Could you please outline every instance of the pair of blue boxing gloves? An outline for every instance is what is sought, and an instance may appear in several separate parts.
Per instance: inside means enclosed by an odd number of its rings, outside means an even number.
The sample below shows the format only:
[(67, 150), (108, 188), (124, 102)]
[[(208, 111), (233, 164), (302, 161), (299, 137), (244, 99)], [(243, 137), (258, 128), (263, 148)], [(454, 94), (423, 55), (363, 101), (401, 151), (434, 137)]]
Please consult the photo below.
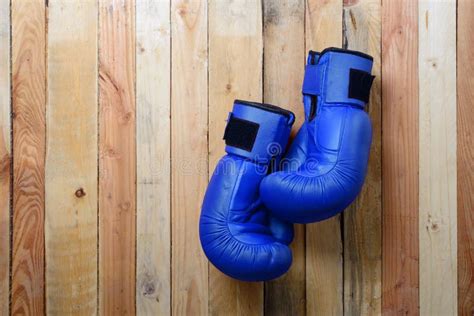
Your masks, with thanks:
[(284, 154), (295, 117), (292, 112), (272, 105), (236, 100), (229, 116), (224, 134), (226, 154), (219, 162), (210, 181), (204, 198), (200, 219), (200, 238), (202, 247), (210, 262), (219, 270), (229, 276), (242, 281), (267, 281), (283, 275), (291, 266), (292, 254), (289, 246), (293, 238), (293, 223), (309, 223), (324, 220), (341, 212), (352, 203), (361, 190), (366, 173), (372, 136), (371, 122), (365, 110), (374, 78), (371, 74), (373, 58), (360, 52), (333, 48), (328, 48), (320, 53), (309, 51), (302, 90), (305, 120), (288, 151)]

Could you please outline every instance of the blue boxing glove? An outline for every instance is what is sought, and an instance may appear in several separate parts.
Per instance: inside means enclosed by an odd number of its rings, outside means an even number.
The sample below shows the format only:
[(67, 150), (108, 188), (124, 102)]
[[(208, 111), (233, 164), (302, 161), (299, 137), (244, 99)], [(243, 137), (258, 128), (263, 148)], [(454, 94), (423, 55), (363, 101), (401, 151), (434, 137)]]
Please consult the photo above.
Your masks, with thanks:
[(373, 79), (371, 72), (373, 61), (372, 57), (359, 52), (333, 48), (329, 48), (320, 53), (310, 52), (308, 58), (303, 86), (303, 100), (305, 112), (305, 121), (292, 144), (282, 164), (282, 171), (270, 174), (261, 182), (260, 191), (262, 200), (275, 216), (294, 223), (309, 223), (324, 220), (344, 210), (354, 200), (361, 190), (366, 174), (372, 135), (371, 122), (364, 108), (368, 100)]
[(270, 216), (268, 211), (263, 205), (258, 194), (260, 182), (268, 173), (271, 166), (277, 163), (287, 144), (294, 117), (293, 113), (271, 105), (236, 100), (232, 111), (229, 115), (224, 135), (227, 155), (220, 160), (209, 183), (203, 202), (200, 220), (200, 238), (202, 247), (210, 262), (228, 276), (245, 281), (265, 281), (279, 277), (289, 269), (292, 261), (292, 255), (288, 244), (293, 240), (293, 226)]

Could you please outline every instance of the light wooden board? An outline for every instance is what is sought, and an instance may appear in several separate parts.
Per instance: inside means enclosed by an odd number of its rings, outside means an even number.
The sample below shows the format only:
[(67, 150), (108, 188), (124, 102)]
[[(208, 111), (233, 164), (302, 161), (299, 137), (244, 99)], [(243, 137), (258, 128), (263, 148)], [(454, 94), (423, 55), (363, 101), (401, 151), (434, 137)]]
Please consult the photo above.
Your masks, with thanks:
[(420, 279), (420, 315), (457, 315), (457, 243), (456, 142), (456, 1), (452, 0), (446, 1), (431, 0), (419, 2), (418, 18), (419, 40), (418, 61), (419, 71), (419, 239), (420, 259), (419, 263)]
[[(296, 121), (293, 127), (293, 136), (299, 128), (305, 117), (301, 100), (301, 85), (304, 74), (305, 54), (304, 18), (305, 10), (305, 0), (287, 0), (281, 1), (263, 0), (264, 14), (264, 102), (280, 106), (294, 112), (296, 116)], [(295, 237), (291, 246), (293, 254), (293, 262), (289, 272), (280, 278), (265, 284), (265, 314), (272, 315), (304, 315), (306, 310), (305, 301), (306, 297), (305, 272), (305, 230), (304, 225), (294, 225), (295, 231)]]
[(382, 3), (382, 124), (383, 128), (382, 145), (382, 202), (383, 211), (382, 248), (382, 310), (384, 314), (391, 315), (405, 314), (416, 315), (419, 311), (419, 282), (418, 261), (419, 257), (418, 232), (418, 103), (418, 12), (417, 1), (412, 0), (404, 2), (392, 1)]
[(170, 71), (171, 64), (170, 53), (170, 1), (139, 0), (136, 4), (136, 86), (137, 102), (136, 106), (137, 114), (137, 257), (136, 306), (138, 315), (169, 315), (171, 311), (170, 254), (171, 249), (170, 224)]
[(135, 314), (135, 281), (136, 194), (135, 95), (134, 79), (135, 75), (135, 46), (134, 11), (135, 5), (133, 1), (99, 0), (99, 134), (99, 272), (99, 314)]
[(0, 314), (4, 315), (8, 315), (9, 311), (10, 266), (10, 195), (11, 151), (10, 137), (11, 125), (10, 62), (10, 0), (0, 0), (0, 48), (0, 87), (0, 255)]
[(172, 198), (172, 315), (208, 315), (208, 263), (199, 243), (198, 225), (201, 204), (208, 181), (208, 82), (207, 77), (208, 57), (207, 34), (208, 36), (207, 0), (186, 1), (182, 0), (173, 0), (171, 10), (172, 40), (172, 54), (171, 135), (172, 174), (171, 178)]
[(372, 135), (372, 143), (367, 173), (364, 186), (356, 201), (343, 213), (344, 225), (344, 313), (348, 315), (379, 315), (381, 311), (381, 255), (382, 231), (381, 218), (382, 214), (381, 195), (382, 185), (381, 164), (381, 119), (381, 71), (380, 67), (381, 11), (381, 0), (362, 0), (357, 2), (344, 1), (344, 46), (349, 49), (361, 51), (371, 55), (374, 59), (372, 74), (376, 76), (373, 84), (369, 103), (367, 107), (371, 120), (373, 130)]
[[(243, 0), (239, 1), (225, 0), (211, 0), (209, 4), (209, 171), (211, 176), (218, 161), (225, 154), (224, 147), (223, 135), (228, 114), (232, 109), (234, 99), (240, 99), (261, 102), (263, 89), (262, 76), (263, 43), (262, 36), (261, 4), (254, 0)], [(264, 306), (263, 283), (249, 282), (241, 282), (230, 278), (219, 271), (210, 263), (209, 274), (209, 312), (213, 315), (262, 315)]]
[[(343, 248), (340, 222), (342, 217), (339, 215), (322, 222), (306, 225), (306, 308), (308, 315), (342, 315), (343, 311), (343, 258), (342, 254)], [(305, 31), (306, 37), (306, 53), (310, 50), (320, 51), (327, 47), (342, 47), (342, 1), (336, 0), (307, 0), (306, 7)]]
[(46, 164), (45, 169), (45, 231), (46, 271), (46, 306), (48, 314), (64, 315), (69, 314), (95, 314), (97, 309), (97, 137), (97, 5), (95, 0), (84, 0), (76, 3), (66, 0), (50, 0), (48, 8), (48, 48), (47, 61), (48, 65), (47, 124)]
[(471, 316), (474, 312), (474, 216), (473, 212), (474, 208), (474, 133), (474, 109), (473, 105), (474, 95), (474, 31), (474, 2), (469, 0), (459, 0), (457, 4), (457, 117), (457, 199), (458, 215), (457, 219), (458, 263), (458, 315)]
[(13, 0), (11, 4), (12, 36), (12, 82), (13, 120), (13, 150), (14, 154), (13, 165), (14, 172), (13, 179), (13, 252), (11, 272), (12, 283), (11, 288), (11, 313), (17, 314), (41, 315), (44, 311), (44, 174), (45, 148), (45, 90), (46, 80), (45, 75), (46, 33), (45, 2), (41, 0)]

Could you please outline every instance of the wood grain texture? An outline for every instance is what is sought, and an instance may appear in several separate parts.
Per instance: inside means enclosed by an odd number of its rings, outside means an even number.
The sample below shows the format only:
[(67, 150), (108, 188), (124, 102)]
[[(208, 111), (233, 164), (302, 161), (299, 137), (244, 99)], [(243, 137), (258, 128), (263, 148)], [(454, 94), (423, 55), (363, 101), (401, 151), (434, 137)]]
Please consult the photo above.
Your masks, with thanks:
[(13, 0), (11, 4), (12, 34), (12, 90), (13, 112), (13, 150), (14, 154), (13, 165), (14, 172), (13, 181), (13, 252), (12, 256), (11, 313), (16, 314), (41, 315), (44, 311), (44, 173), (45, 151), (45, 88), (46, 84), (45, 71), (46, 37), (45, 4), (43, 0)]
[(418, 268), (419, 254), (418, 231), (418, 96), (418, 10), (417, 1), (412, 0), (404, 2), (390, 1), (382, 5), (382, 124), (383, 128), (382, 145), (382, 172), (383, 176), (382, 189), (383, 224), (382, 261), (382, 312), (387, 315), (416, 315), (419, 311), (419, 275)]
[(474, 167), (473, 163), (474, 159), (474, 109), (473, 105), (474, 95), (474, 18), (474, 2), (467, 0), (459, 0), (457, 4), (457, 92), (457, 199), (458, 215), (457, 219), (458, 263), (458, 315), (469, 316), (474, 315), (474, 212)]
[[(297, 119), (293, 128), (293, 135), (299, 129), (304, 118), (303, 107), (301, 103), (301, 84), (304, 73), (305, 49), (304, 23), (305, 5), (304, 0), (290, 0), (278, 1), (264, 0), (263, 4), (264, 12), (264, 102), (283, 107), (294, 112)], [(265, 284), (265, 314), (272, 315), (304, 315), (306, 311), (305, 254), (305, 229), (303, 225), (295, 225), (295, 237), (291, 246), (293, 254), (293, 262), (291, 268), (283, 277)]]
[(0, 51), (0, 315), (9, 315), (10, 266), (10, 200), (11, 192), (10, 188), (11, 158), (11, 139), (10, 135), (11, 131), (11, 100), (10, 61), (10, 0), (0, 0), (0, 47), (3, 47)]
[[(474, 2), (469, 0), (125, 0), (0, 0), (0, 315), (86, 314), (193, 315), (306, 315), (474, 315), (474, 146), (472, 125), (474, 120)], [(210, 174), (224, 153), (222, 137), (226, 117), (235, 97), (272, 103), (294, 111), (297, 117), (293, 135), (302, 123), (301, 85), (307, 51), (342, 46), (374, 55), (374, 84), (368, 109), (373, 125), (373, 141), (366, 183), (358, 199), (339, 217), (317, 224), (296, 227), (293, 265), (288, 273), (277, 281), (250, 284), (234, 281), (211, 267), (203, 254), (198, 237), (199, 212)]]
[(63, 315), (71, 315), (96, 314), (97, 308), (97, 143), (97, 5), (95, 0), (86, 0), (75, 2), (64, 0), (50, 0), (48, 8), (48, 52), (47, 56), (48, 70), (47, 135), (45, 177), (45, 231), (46, 271), (46, 314)]
[(364, 0), (353, 2), (346, 0), (344, 4), (344, 46), (349, 49), (365, 52), (374, 58), (372, 73), (376, 78), (373, 84), (369, 103), (367, 109), (371, 119), (372, 127), (372, 144), (367, 173), (364, 186), (358, 197), (343, 214), (344, 226), (344, 313), (348, 315), (381, 315), (381, 288), (382, 216), (381, 193), (382, 189), (381, 154), (382, 119), (381, 114), (381, 65), (380, 50), (381, 28), (381, 0)]
[[(343, 315), (343, 251), (341, 225), (341, 216), (339, 215), (322, 222), (306, 225), (306, 308), (308, 315)], [(306, 7), (305, 32), (306, 36), (306, 51), (312, 50), (319, 51), (327, 47), (342, 47), (342, 18), (343, 10), (342, 1), (336, 0), (307, 0)]]
[(138, 315), (169, 315), (171, 311), (171, 270), (170, 201), (170, 70), (171, 65), (170, 52), (170, 1), (139, 0), (136, 4), (136, 31), (137, 37), (136, 50), (137, 130), (137, 257), (136, 306)]
[(456, 1), (445, 1), (431, 0), (420, 2), (418, 11), (419, 47), (418, 54), (419, 80), (419, 233), (420, 315), (457, 315), (457, 243), (456, 142)]
[[(209, 171), (213, 171), (219, 159), (225, 154), (224, 149), (225, 144), (222, 139), (228, 114), (232, 109), (234, 99), (240, 99), (261, 102), (263, 89), (262, 74), (263, 44), (262, 33), (261, 2), (253, 0), (243, 0), (239, 1), (225, 0), (214, 0), (209, 2)], [(213, 265), (209, 265), (209, 311), (211, 315), (263, 315), (264, 299), (263, 283), (238, 281), (230, 278), (219, 271)]]
[(99, 156), (99, 297), (99, 313), (106, 315), (135, 315), (135, 290), (136, 280), (135, 276), (136, 228), (136, 151), (135, 128), (135, 46), (134, 11), (135, 5), (133, 1), (99, 0), (99, 7)]
[(8, 315), (9, 311), (10, 271), (10, 183), (11, 161), (11, 136), (10, 138), (11, 124), (10, 73), (10, 0), (0, 0), (0, 46), (6, 48), (0, 50), (0, 255), (0, 315)]
[(208, 33), (207, 1), (203, 0), (186, 1), (182, 0), (172, 0), (171, 14), (172, 36), (172, 69), (171, 120), (172, 194), (172, 315), (208, 315), (208, 262), (200, 246), (198, 230), (199, 217), (201, 204), (208, 181), (208, 81), (207, 77), (208, 53), (207, 37)]

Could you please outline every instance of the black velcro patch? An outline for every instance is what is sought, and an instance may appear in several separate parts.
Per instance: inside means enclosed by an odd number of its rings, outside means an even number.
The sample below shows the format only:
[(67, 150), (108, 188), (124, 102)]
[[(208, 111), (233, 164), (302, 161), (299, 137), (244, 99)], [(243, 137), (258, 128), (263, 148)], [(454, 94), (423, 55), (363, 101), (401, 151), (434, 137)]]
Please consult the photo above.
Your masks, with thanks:
[(259, 124), (249, 121), (237, 118), (236, 118), (231, 115), (229, 119), (225, 130), (223, 139), (225, 140), (226, 145), (242, 149), (251, 152), (253, 148), (259, 128)]
[(371, 86), (375, 77), (369, 73), (356, 69), (350, 69), (349, 93), (349, 98), (357, 99), (366, 103), (369, 101), (370, 92)]

